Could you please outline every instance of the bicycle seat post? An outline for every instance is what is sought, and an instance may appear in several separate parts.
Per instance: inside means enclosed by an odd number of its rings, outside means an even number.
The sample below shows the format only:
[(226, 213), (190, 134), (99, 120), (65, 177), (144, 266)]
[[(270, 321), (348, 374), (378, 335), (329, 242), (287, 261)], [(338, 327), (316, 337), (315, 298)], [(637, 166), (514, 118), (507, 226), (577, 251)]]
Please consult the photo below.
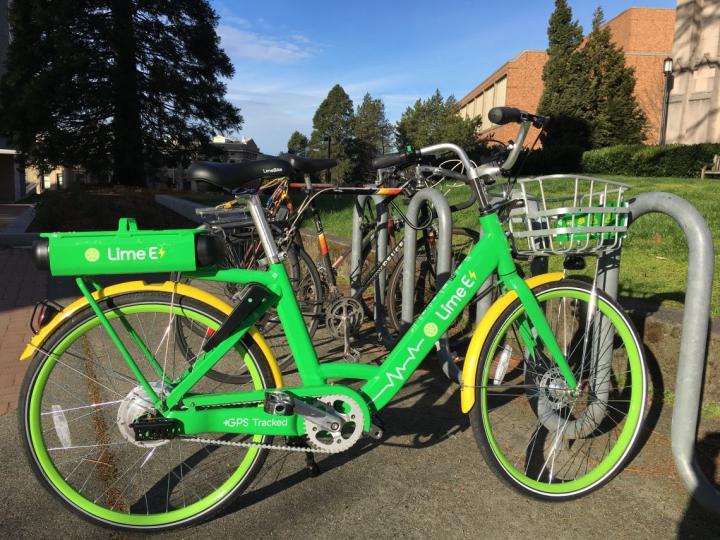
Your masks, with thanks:
[(247, 206), (268, 260), (272, 264), (280, 262), (280, 254), (265, 216), (262, 204), (257, 193), (247, 196)]

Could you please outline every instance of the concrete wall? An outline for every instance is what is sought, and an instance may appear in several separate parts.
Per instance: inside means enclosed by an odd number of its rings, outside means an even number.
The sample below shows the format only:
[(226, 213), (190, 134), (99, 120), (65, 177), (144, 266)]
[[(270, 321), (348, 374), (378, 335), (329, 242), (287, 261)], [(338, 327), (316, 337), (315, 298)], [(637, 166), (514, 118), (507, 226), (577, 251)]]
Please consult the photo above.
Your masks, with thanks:
[(668, 143), (683, 143), (720, 142), (720, 3), (716, 0), (678, 0), (674, 42), (672, 55), (673, 59), (674, 86), (669, 98), (667, 138)]

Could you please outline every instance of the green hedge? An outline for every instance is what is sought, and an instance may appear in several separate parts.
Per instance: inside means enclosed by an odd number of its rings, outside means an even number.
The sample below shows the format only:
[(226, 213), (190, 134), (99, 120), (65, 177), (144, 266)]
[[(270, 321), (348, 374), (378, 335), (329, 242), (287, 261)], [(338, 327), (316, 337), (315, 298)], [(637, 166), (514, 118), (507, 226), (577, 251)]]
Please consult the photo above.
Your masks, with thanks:
[(581, 166), (583, 150), (580, 146), (553, 146), (551, 147), (523, 152), (518, 161), (520, 168), (518, 172), (521, 176), (532, 175), (540, 175), (562, 173), (576, 173), (581, 170)]
[(582, 172), (591, 173), (611, 174), (640, 177), (644, 176), (659, 177), (699, 177), (701, 166), (712, 163), (714, 154), (720, 154), (720, 144), (705, 143), (690, 145), (620, 145), (587, 151), (582, 154), (581, 168)]

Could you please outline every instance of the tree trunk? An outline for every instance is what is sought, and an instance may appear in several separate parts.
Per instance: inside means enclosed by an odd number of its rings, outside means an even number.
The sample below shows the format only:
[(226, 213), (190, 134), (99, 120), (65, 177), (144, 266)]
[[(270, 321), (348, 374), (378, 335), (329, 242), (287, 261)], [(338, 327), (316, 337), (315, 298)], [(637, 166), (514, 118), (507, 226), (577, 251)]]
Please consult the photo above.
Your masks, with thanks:
[(113, 182), (128, 185), (144, 186), (146, 182), (144, 162), (138, 83), (136, 67), (136, 43), (133, 20), (134, 2), (127, 0), (111, 0), (112, 23), (111, 40), (115, 56), (115, 66), (113, 67), (112, 88), (114, 108), (113, 123)]

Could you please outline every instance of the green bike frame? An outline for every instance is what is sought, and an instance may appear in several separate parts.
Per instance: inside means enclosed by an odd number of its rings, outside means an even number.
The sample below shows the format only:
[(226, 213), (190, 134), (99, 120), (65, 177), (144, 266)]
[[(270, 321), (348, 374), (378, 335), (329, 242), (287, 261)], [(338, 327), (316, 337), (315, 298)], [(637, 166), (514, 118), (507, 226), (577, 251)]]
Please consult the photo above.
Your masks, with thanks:
[[(506, 290), (516, 292), (525, 307), (529, 321), (524, 322), (521, 332), (531, 348), (538, 338), (544, 343), (570, 388), (575, 390), (577, 383), (535, 297), (517, 271), (510, 253), (505, 233), (496, 214), (490, 213), (480, 218), (482, 236), (454, 273), (407, 331), (380, 366), (342, 362), (320, 363), (303, 319), (284, 265), (280, 261), (270, 265), (267, 271), (235, 269), (216, 269), (200, 270), (184, 274), (195, 279), (243, 284), (260, 284), (270, 291), (269, 300), (263, 302), (222, 341), (212, 349), (200, 355), (190, 368), (170, 383), (173, 390), (162, 400), (155, 392), (80, 279), (81, 290), (143, 387), (164, 417), (180, 421), (185, 435), (211, 432), (293, 436), (305, 434), (305, 420), (298, 415), (277, 416), (264, 412), (262, 405), (265, 391), (235, 392), (216, 394), (197, 394), (192, 392), (194, 385), (230, 350), (235, 347), (248, 330), (271, 306), (275, 306), (303, 385), (282, 389), (300, 400), (331, 394), (341, 394), (353, 399), (360, 405), (365, 416), (364, 430), (369, 432), (371, 416), (390, 402), (490, 275), (497, 270), (500, 282)], [(329, 383), (340, 379), (365, 381), (357, 391), (343, 385)], [(145, 347), (139, 347), (160, 377), (164, 377), (159, 364)], [(140, 338), (125, 320), (122, 324), (136, 342)], [(535, 338), (529, 328), (535, 328)]]

